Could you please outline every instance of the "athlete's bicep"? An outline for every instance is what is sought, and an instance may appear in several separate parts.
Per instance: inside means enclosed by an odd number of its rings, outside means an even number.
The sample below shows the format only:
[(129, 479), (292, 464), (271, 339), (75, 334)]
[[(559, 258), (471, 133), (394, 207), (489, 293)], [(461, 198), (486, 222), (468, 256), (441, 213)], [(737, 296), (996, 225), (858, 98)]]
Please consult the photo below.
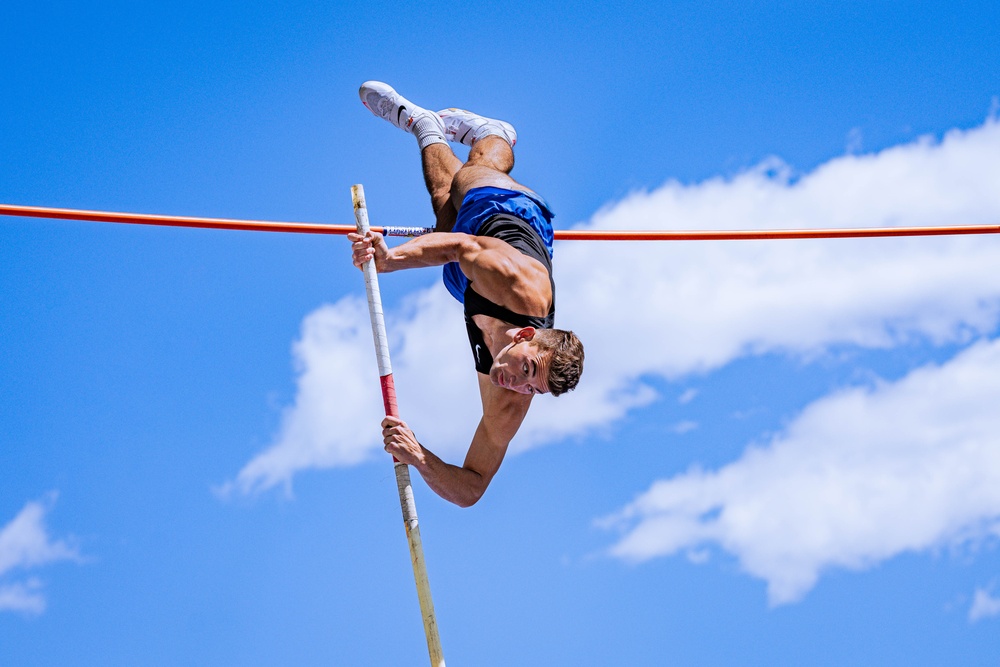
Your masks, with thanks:
[(490, 276), (503, 270), (503, 263), (506, 259), (503, 247), (508, 245), (494, 238), (470, 236), (466, 235), (462, 243), (456, 246), (458, 262), (462, 271), (470, 281), (475, 282), (488, 280)]
[(527, 256), (503, 241), (487, 237), (473, 237), (475, 242), (466, 246), (459, 258), (461, 270), (471, 282), (476, 283), (476, 292), (498, 304), (517, 310), (536, 305), (525, 301), (535, 301), (540, 298), (545, 302), (542, 315), (548, 310), (547, 300), (551, 298), (551, 292), (548, 272), (538, 260)]

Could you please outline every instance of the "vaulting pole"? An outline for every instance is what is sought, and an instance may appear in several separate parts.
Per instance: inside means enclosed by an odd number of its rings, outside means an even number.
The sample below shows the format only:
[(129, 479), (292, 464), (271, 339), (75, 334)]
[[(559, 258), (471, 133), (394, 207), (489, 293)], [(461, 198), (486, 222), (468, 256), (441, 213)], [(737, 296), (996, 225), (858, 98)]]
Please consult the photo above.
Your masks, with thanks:
[[(394, 467), (402, 513), (408, 542), (430, 659), (432, 667), (444, 667), (445, 663), (440, 642), (423, 552), (414, 498), (408, 466), (394, 459)], [(399, 417), (377, 276), (374, 260), (369, 260), (363, 267), (369, 309), (378, 365), (385, 412), (387, 416)], [(363, 235), (370, 230), (363, 186), (359, 184), (351, 187), (357, 232)]]

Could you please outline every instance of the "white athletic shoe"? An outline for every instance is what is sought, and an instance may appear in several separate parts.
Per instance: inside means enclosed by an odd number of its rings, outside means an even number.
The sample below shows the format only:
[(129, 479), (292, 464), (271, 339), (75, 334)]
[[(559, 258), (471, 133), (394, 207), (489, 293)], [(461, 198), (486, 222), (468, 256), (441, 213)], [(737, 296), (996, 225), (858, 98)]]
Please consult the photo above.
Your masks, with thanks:
[(367, 81), (359, 88), (359, 96), (364, 105), (375, 115), (386, 120), (404, 131), (417, 134), (418, 141), (423, 149), (425, 141), (423, 135), (427, 135), (428, 143), (436, 143), (431, 139), (436, 136), (443, 137), (446, 130), (439, 116), (433, 112), (413, 104), (398, 93), (390, 85), (377, 81)]
[(438, 111), (437, 115), (442, 119), (445, 129), (444, 136), (450, 141), (472, 146), (475, 142), (486, 136), (495, 135), (502, 137), (513, 147), (516, 143), (517, 139), (516, 131), (512, 125), (506, 122), (481, 116), (465, 110), (453, 108)]

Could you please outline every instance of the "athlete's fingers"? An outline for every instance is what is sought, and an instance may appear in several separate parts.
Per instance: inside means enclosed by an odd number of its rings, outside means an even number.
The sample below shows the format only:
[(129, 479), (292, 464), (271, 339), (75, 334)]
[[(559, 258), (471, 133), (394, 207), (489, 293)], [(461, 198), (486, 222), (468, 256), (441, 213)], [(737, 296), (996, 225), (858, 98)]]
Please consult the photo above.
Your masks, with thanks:
[(387, 418), (383, 423), (383, 440), (386, 445), (394, 444), (397, 446), (401, 446), (413, 439), (413, 435), (406, 424), (397, 419), (390, 423)]
[(354, 264), (360, 268), (363, 264), (375, 256), (375, 251), (370, 247), (361, 247), (357, 248), (354, 248), (352, 252), (352, 259)]
[(348, 232), (347, 237), (352, 243), (352, 262), (357, 268), (362, 269), (364, 264), (375, 255), (374, 254), (367, 236), (363, 236), (354, 232)]
[(407, 427), (404, 421), (398, 417), (390, 415), (386, 415), (381, 424), (384, 430), (396, 426), (400, 426)]
[(363, 246), (372, 247), (380, 243), (384, 243), (384, 236), (380, 233), (369, 231), (363, 236), (354, 232), (349, 232), (347, 235), (348, 240), (352, 242), (352, 247), (356, 247)]

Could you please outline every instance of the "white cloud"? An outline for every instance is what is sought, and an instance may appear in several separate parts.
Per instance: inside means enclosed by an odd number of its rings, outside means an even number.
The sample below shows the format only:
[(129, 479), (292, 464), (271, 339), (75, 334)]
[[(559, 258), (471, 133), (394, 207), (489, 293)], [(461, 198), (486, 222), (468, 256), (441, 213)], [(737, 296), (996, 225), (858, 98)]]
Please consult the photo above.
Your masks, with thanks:
[(811, 404), (780, 434), (764, 445), (749, 447), (740, 458), (716, 471), (694, 470), (657, 483), (604, 524), (622, 526), (627, 531), (611, 550), (612, 555), (634, 562), (713, 545), (733, 554), (747, 573), (765, 580), (772, 605), (797, 601), (814, 586), (821, 571), (833, 567), (861, 570), (901, 553), (985, 539), (1000, 525), (1000, 410), (995, 409), (1000, 392), (1000, 341), (978, 342), (942, 366), (926, 365), (896, 383), (880, 383), (873, 387), (847, 389)]
[(975, 622), (987, 618), (994, 617), (1000, 615), (1000, 599), (991, 595), (989, 591), (977, 588), (974, 593), (973, 601), (969, 611), (968, 617), (970, 622)]
[[(995, 330), (1000, 312), (1000, 245), (995, 238), (936, 237), (918, 239), (665, 243), (568, 242), (557, 244), (558, 325), (576, 330), (587, 347), (586, 370), (579, 389), (566, 397), (538, 399), (512, 446), (512, 452), (605, 427), (658, 397), (645, 378), (675, 379), (713, 371), (742, 356), (772, 352), (808, 357), (835, 345), (888, 348), (912, 341), (967, 342)], [(940, 143), (926, 138), (874, 154), (841, 156), (796, 180), (775, 160), (740, 175), (688, 185), (671, 181), (651, 192), (637, 192), (599, 211), (583, 229), (721, 229), (983, 224), (1000, 222), (1000, 123), (990, 119), (977, 129), (949, 132)], [(244, 467), (229, 488), (251, 491), (288, 483), (297, 470), (359, 463), (380, 450), (378, 423), (382, 415), (365, 302), (348, 296), (307, 316), (294, 353), (299, 373), (297, 396), (272, 444)], [(480, 410), (461, 314), (441, 286), (413, 293), (407, 310), (390, 314), (390, 334), (402, 415), (431, 449), (453, 459), (464, 453)]]
[(44, 517), (55, 501), (57, 494), (51, 493), (40, 501), (27, 503), (18, 515), (0, 531), (0, 611), (7, 610), (38, 614), (44, 611), (45, 605), (41, 582), (34, 577), (18, 581), (5, 581), (13, 571), (34, 569), (55, 562), (67, 560), (80, 561), (80, 556), (76, 547), (64, 541), (51, 539), (44, 525)]
[[(885, 349), (919, 337), (937, 343), (966, 340), (995, 329), (1000, 307), (1000, 244), (993, 238), (941, 237), (914, 239), (730, 242), (564, 243), (556, 250), (562, 322), (575, 328), (588, 347), (587, 385), (615, 404), (614, 389), (634, 386), (650, 374), (672, 379), (712, 371), (742, 356), (771, 352), (809, 356), (835, 344)], [(792, 183), (786, 178), (770, 178), (761, 170), (689, 186), (671, 182), (650, 193), (637, 193), (597, 214), (588, 227), (600, 229), (710, 229), (832, 227), (995, 223), (1000, 221), (1000, 124), (991, 121), (974, 131), (950, 133), (939, 145), (925, 140), (872, 155), (841, 157)]]

